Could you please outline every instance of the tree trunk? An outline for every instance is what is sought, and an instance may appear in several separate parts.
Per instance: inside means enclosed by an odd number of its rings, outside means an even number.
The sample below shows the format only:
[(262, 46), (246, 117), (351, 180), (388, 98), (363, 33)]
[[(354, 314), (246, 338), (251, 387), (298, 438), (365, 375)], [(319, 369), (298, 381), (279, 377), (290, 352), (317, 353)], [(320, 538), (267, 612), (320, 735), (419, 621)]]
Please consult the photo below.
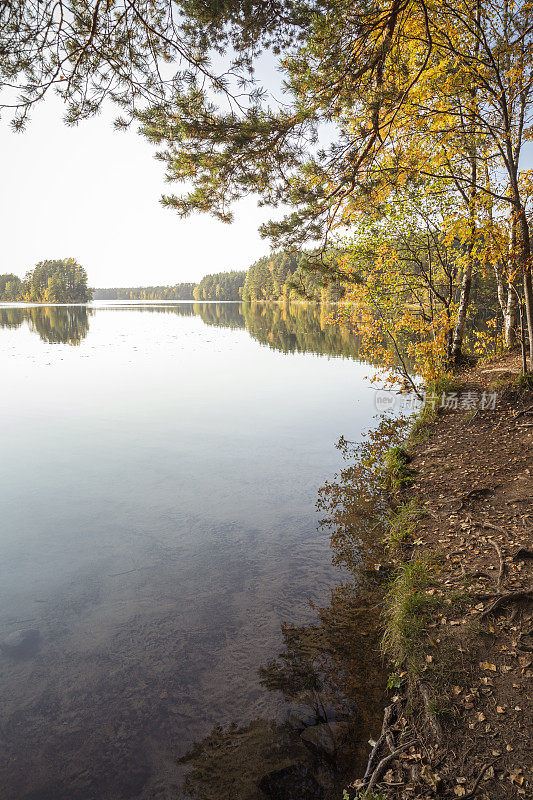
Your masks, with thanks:
[(472, 254), (473, 246), (471, 242), (469, 245), (469, 252), (467, 262), (463, 276), (461, 288), (461, 292), (456, 323), (453, 335), (452, 354), (453, 361), (457, 364), (461, 358), (464, 335), (466, 326), (467, 312), (469, 303), (472, 280)]
[(528, 332), (529, 346), (529, 369), (533, 371), (533, 291), (531, 269), (531, 248), (528, 223), (524, 207), (520, 206), (518, 213), (518, 242), (519, 264), (521, 268), (523, 277), (525, 308)]
[(512, 281), (509, 280), (506, 292), (503, 276), (504, 272), (497, 264), (493, 264), (493, 268), (495, 276), (497, 288), (497, 297), (503, 318), (504, 340), (505, 347), (511, 349), (517, 344), (517, 332), (518, 312), (515, 293), (513, 289)]
[(531, 269), (530, 263), (524, 271), (524, 293), (525, 307), (527, 323), (529, 344), (529, 371), (533, 371), (533, 291)]
[(476, 189), (475, 184), (476, 180), (477, 168), (475, 153), (472, 162), (472, 184), (473, 186), (470, 201), (470, 235), (468, 245), (467, 259), (461, 285), (461, 291), (457, 316), (453, 337), (452, 348), (452, 359), (455, 364), (460, 362), (462, 354), (462, 348), (466, 326), (467, 314), (470, 298), (474, 258), (474, 251), (476, 240), (477, 231), (476, 226)]
[(518, 319), (518, 314), (517, 295), (514, 283), (517, 273), (517, 223), (514, 213), (511, 222), (512, 226), (511, 233), (510, 259), (508, 273), (508, 292), (507, 303), (504, 315), (504, 329), (505, 343), (507, 347), (512, 348), (518, 341), (517, 333)]
[(512, 288), (511, 282), (508, 284), (507, 303), (503, 309), (504, 325), (504, 336), (505, 346), (508, 348), (512, 348), (516, 346), (517, 342), (517, 330), (518, 312), (517, 308), (516, 297)]

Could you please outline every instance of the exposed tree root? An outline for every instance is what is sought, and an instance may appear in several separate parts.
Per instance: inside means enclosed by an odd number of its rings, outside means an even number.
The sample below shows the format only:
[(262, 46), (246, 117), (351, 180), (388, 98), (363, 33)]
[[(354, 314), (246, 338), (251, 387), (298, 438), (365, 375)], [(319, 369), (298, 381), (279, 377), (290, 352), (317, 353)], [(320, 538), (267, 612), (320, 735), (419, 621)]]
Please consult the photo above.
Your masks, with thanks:
[(533, 590), (513, 592), (499, 596), (494, 600), (492, 602), (487, 609), (480, 614), (480, 619), (483, 619), (493, 613), (500, 608), (510, 603), (524, 601), (533, 601)]
[(368, 781), (374, 770), (378, 755), (384, 743), (388, 745), (392, 752), (391, 742), (394, 746), (394, 741), (390, 729), (390, 725), (395, 721), (397, 714), (398, 703), (394, 703), (386, 707), (383, 720), (381, 734), (377, 742), (371, 751), (365, 773), (363, 777), (363, 784)]
[(513, 419), (517, 419), (523, 415), (533, 412), (533, 405), (531, 405), (518, 412), (514, 415)]
[(368, 785), (365, 789), (363, 797), (371, 792), (381, 777), (387, 766), (401, 753), (418, 743), (418, 738), (397, 747), (390, 755), (385, 757), (380, 761), (372, 774)]
[(443, 733), (442, 728), (435, 714), (431, 709), (431, 704), (434, 698), (431, 695), (431, 693), (427, 684), (421, 682), (419, 685), (419, 691), (423, 701), (425, 710), (425, 715), (431, 730), (434, 739), (437, 743), (441, 741)]

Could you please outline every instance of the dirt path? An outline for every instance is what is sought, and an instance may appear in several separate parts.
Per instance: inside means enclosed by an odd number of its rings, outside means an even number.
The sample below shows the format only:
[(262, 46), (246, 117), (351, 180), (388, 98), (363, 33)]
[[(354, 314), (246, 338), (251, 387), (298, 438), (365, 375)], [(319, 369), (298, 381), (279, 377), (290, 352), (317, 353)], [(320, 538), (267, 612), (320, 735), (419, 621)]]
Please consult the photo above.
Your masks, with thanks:
[[(532, 579), (533, 533), (533, 390), (517, 387), (518, 358), (506, 358), (466, 373), (457, 394), (457, 408), (442, 409), (424, 431), (420, 441), (408, 447), (413, 482), (402, 494), (394, 560), (401, 565), (388, 601), (389, 631), (393, 652), (403, 660), (390, 682), (397, 687), (366, 784), (373, 772), (373, 797), (410, 798), (479, 798), (485, 800), (533, 796), (531, 679), (533, 675), (533, 584)], [(363, 791), (360, 781), (353, 788)]]

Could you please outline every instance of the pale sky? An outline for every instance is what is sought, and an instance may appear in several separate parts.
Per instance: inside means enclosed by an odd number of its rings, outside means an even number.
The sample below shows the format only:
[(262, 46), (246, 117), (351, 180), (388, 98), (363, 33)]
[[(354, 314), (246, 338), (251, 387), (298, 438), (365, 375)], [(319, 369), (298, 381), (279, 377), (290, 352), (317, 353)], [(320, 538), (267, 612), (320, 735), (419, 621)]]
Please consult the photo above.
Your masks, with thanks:
[[(163, 285), (200, 280), (206, 273), (247, 268), (252, 262), (270, 251), (270, 243), (259, 237), (258, 226), (274, 215), (276, 210), (258, 207), (254, 198), (246, 199), (235, 205), (235, 221), (230, 225), (225, 225), (206, 215), (195, 215), (182, 221), (175, 212), (160, 205), (159, 198), (164, 193), (180, 192), (179, 185), (164, 182), (164, 164), (154, 160), (156, 149), (132, 128), (126, 131), (115, 131), (112, 122), (117, 109), (112, 106), (99, 115), (74, 127), (67, 127), (62, 120), (64, 109), (58, 98), (52, 96), (33, 110), (32, 118), (24, 132), (15, 133), (0, 119), (0, 174), (3, 178), (0, 194), (1, 243), (0, 250), (0, 273), (13, 272), (21, 277), (40, 260), (73, 257), (86, 268), (91, 287)], [(532, 167), (533, 144), (524, 151), (523, 168)], [(274, 85), (275, 69), (269, 62), (265, 70)]]
[(120, 133), (112, 128), (113, 108), (73, 128), (65, 126), (62, 120), (63, 107), (57, 98), (50, 98), (35, 108), (26, 131), (13, 133), (5, 121), (0, 121), (0, 174), (2, 178), (0, 201), (2, 240), (0, 251), (0, 273), (12, 272), (21, 276), (39, 260), (74, 256), (87, 270), (90, 286), (101, 287), (171, 284), (199, 280), (205, 273), (246, 268), (255, 260), (269, 252), (269, 242), (260, 239), (257, 229), (260, 223), (273, 215), (271, 210), (258, 208), (254, 199), (246, 199), (235, 206), (235, 223), (227, 226), (204, 214), (180, 220), (175, 213), (159, 204), (161, 194), (179, 190), (179, 186), (164, 181), (164, 165), (154, 159), (155, 148), (132, 129)]

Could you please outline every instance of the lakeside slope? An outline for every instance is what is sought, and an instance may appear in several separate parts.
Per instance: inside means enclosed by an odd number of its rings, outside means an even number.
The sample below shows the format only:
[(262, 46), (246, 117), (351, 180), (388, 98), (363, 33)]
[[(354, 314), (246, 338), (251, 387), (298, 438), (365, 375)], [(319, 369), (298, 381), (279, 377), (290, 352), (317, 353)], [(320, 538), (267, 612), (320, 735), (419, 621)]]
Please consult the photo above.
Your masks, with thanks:
[[(387, 601), (385, 642), (395, 669), (389, 681), (393, 700), (385, 713), (382, 734), (371, 755), (365, 779), (357, 781), (347, 791), (349, 797), (409, 799), (471, 797), (488, 800), (533, 796), (531, 679), (533, 675), (532, 543), (533, 517), (533, 391), (519, 375), (519, 357), (508, 356), (465, 372), (453, 388), (458, 394), (458, 409), (440, 409), (406, 445), (395, 465), (395, 513), (390, 532), (390, 551), (396, 570)], [(496, 393), (495, 408), (480, 409), (478, 402), (483, 393)]]

